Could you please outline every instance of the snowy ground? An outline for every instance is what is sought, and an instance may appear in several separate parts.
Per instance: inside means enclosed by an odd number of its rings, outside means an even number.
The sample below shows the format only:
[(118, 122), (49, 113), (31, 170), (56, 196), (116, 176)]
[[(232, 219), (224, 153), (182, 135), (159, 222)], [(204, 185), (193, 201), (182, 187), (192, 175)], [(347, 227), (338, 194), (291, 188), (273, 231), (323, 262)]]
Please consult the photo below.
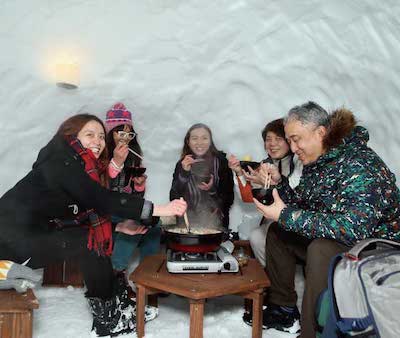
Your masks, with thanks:
[[(34, 291), (40, 303), (40, 308), (34, 311), (33, 338), (90, 338), (91, 316), (83, 294), (83, 289), (70, 287), (66, 288), (44, 288), (40, 287)], [(242, 322), (243, 306), (243, 298), (235, 296), (226, 296), (209, 300), (205, 304), (204, 323), (204, 338), (240, 338), (251, 337), (251, 328)], [(146, 338), (189, 337), (189, 305), (187, 299), (171, 295), (168, 297), (159, 299), (159, 317), (146, 324), (145, 330)], [(274, 330), (263, 331), (263, 338), (292, 338), (296, 335), (282, 333)], [(300, 298), (303, 290), (303, 280), (299, 272), (296, 285)], [(125, 335), (128, 337), (137, 335)]]

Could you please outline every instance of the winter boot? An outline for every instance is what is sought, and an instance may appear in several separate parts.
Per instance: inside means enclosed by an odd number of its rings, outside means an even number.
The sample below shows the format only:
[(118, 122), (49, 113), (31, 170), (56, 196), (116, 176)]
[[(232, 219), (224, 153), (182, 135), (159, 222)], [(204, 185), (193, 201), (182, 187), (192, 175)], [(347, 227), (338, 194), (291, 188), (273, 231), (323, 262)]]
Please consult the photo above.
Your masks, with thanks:
[(130, 312), (135, 314), (136, 302), (136, 298), (131, 298), (129, 291), (130, 287), (125, 277), (125, 271), (121, 271), (114, 275), (115, 277), (113, 291), (113, 293), (116, 297), (118, 301), (118, 307), (121, 311)]
[(263, 310), (263, 327), (268, 329), (273, 328), (279, 331), (287, 332), (293, 334), (300, 333), (300, 315), (297, 306), (293, 307), (285, 307), (274, 304), (269, 304), (265, 310)]
[(132, 312), (130, 313), (121, 312), (119, 308), (119, 301), (117, 297), (114, 297), (109, 300), (103, 300), (99, 298), (91, 297), (88, 300), (93, 316), (92, 332), (96, 334), (97, 337), (104, 337), (108, 336), (115, 337), (119, 335), (119, 334), (135, 332), (136, 330), (136, 319)]
[(145, 305), (145, 311), (144, 315), (145, 319), (145, 322), (148, 322), (154, 319), (158, 316), (158, 307), (151, 306), (147, 305)]
[(114, 291), (117, 295), (119, 289), (124, 289), (126, 288), (128, 292), (128, 297), (134, 300), (136, 299), (136, 295), (134, 291), (129, 284), (126, 277), (126, 270), (114, 270), (115, 282)]
[[(131, 288), (128, 283), (125, 277), (125, 271), (120, 271), (114, 275), (116, 276), (114, 291), (119, 301), (119, 308), (123, 313), (127, 313), (132, 312), (136, 315), (136, 298), (133, 298), (130, 292)], [(154, 319), (158, 316), (158, 308), (153, 306), (145, 305), (145, 311), (144, 318), (145, 316), (145, 323)]]
[[(253, 314), (252, 307), (250, 307), (250, 309), (245, 311), (242, 317), (243, 320), (247, 325), (252, 326), (253, 320)], [(267, 307), (268, 306), (263, 305), (262, 310), (265, 311)], [(267, 328), (263, 323), (263, 329), (265, 329)]]

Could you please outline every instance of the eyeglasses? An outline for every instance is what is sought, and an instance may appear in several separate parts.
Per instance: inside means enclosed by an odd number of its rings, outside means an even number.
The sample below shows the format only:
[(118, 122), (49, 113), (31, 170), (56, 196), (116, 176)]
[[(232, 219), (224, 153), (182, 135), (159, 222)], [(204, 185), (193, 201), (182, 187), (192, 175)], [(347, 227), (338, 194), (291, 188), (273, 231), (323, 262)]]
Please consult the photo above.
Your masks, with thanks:
[(119, 138), (131, 140), (135, 138), (136, 134), (135, 132), (128, 132), (122, 131), (118, 131), (117, 133)]

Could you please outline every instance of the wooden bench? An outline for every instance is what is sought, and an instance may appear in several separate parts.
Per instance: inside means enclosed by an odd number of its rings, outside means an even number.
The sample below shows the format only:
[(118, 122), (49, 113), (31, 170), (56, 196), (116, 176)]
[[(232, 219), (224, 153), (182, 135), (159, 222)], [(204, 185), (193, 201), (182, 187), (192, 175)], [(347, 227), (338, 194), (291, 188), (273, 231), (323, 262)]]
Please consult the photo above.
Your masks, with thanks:
[(51, 264), (45, 267), (43, 277), (43, 286), (54, 286), (65, 287), (71, 285), (77, 287), (83, 287), (84, 283), (83, 276), (80, 270), (78, 262), (74, 260), (65, 260), (64, 262)]
[(39, 303), (31, 289), (28, 289), (26, 293), (21, 294), (13, 290), (0, 290), (0, 338), (32, 338), (33, 309), (39, 308)]

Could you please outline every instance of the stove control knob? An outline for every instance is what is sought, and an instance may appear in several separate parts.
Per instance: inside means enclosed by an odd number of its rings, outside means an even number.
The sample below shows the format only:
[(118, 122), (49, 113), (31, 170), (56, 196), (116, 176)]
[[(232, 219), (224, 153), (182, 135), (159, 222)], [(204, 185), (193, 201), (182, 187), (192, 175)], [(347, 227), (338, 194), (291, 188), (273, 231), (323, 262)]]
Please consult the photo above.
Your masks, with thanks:
[(230, 270), (231, 266), (232, 265), (228, 262), (227, 262), (223, 264), (223, 268), (228, 271)]

